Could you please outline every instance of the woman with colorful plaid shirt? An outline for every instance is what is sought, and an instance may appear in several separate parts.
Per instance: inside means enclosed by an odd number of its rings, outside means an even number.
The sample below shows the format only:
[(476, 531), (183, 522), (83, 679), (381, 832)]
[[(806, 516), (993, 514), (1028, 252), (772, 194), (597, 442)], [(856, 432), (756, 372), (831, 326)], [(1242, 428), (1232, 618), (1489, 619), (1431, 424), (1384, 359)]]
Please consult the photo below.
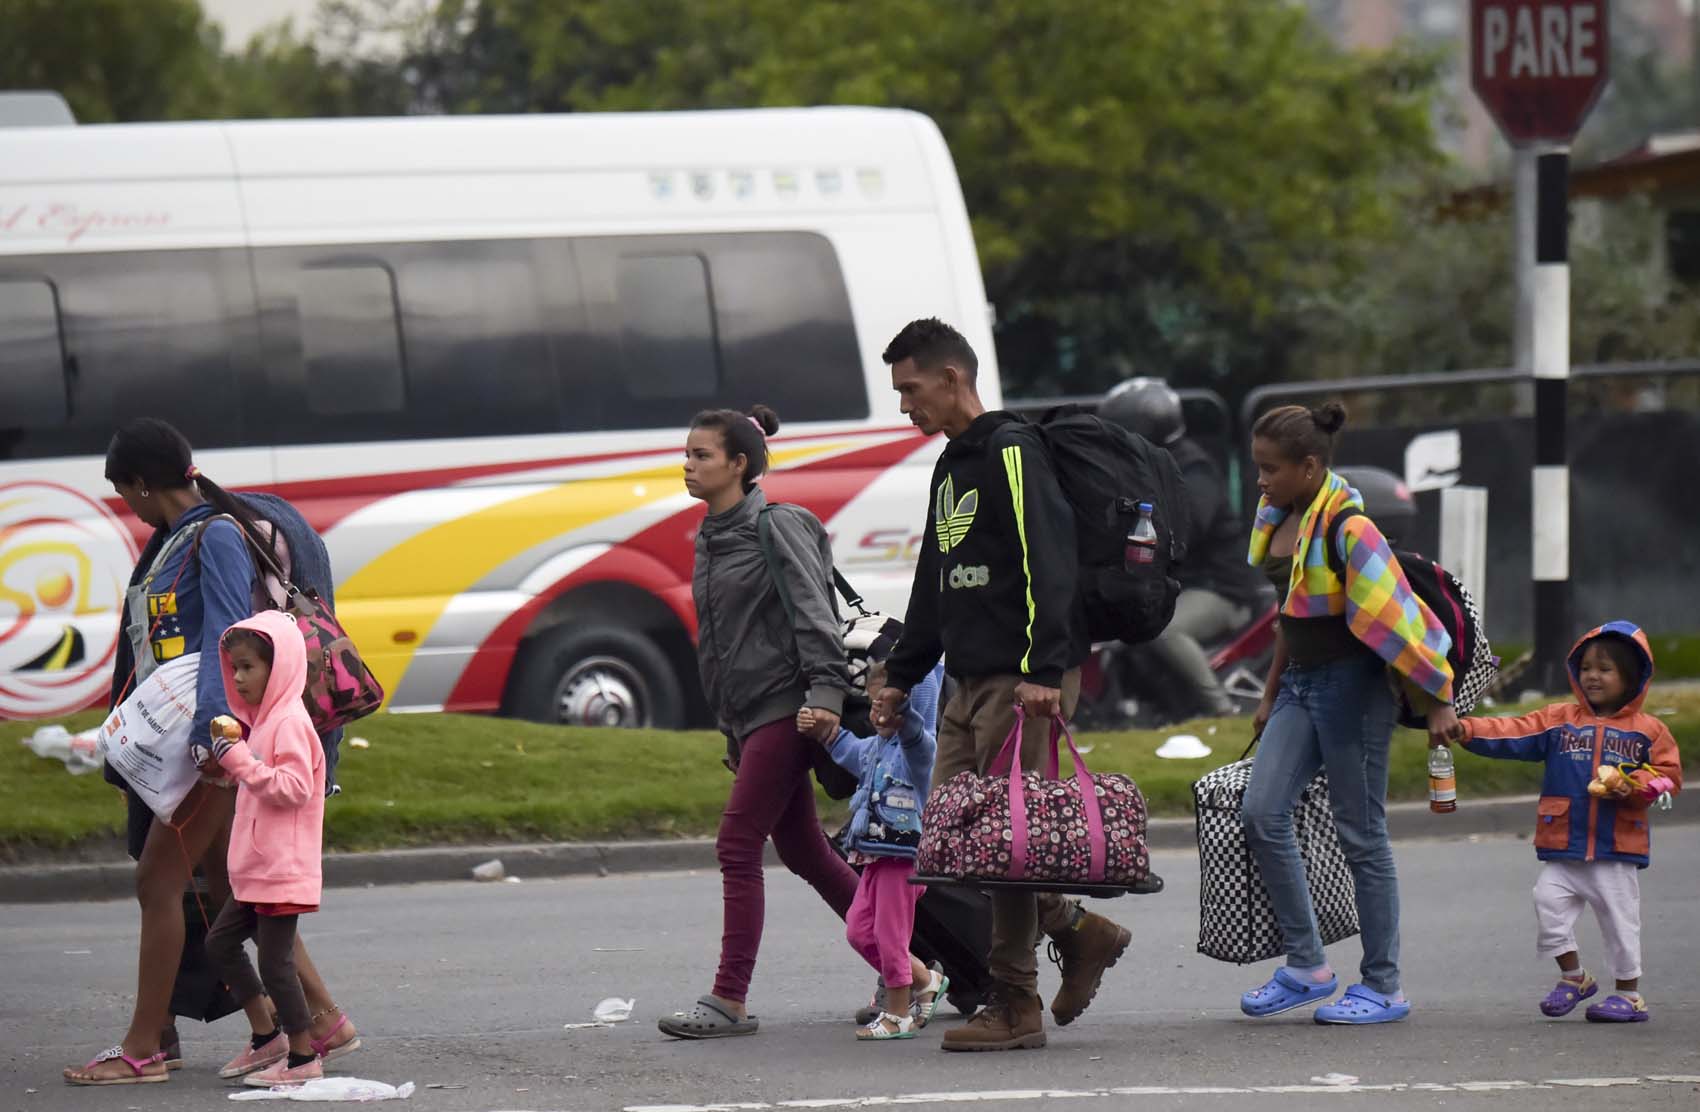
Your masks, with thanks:
[[(1397, 880), (1385, 819), (1389, 748), (1396, 707), (1393, 683), (1401, 684), (1416, 704), (1429, 710), (1429, 731), (1443, 738), (1454, 722), (1448, 634), (1410, 587), (1386, 539), (1364, 511), (1360, 495), (1330, 469), (1334, 439), (1345, 420), (1345, 408), (1333, 402), (1315, 410), (1290, 405), (1265, 414), (1253, 429), (1253, 450), (1261, 497), (1248, 560), (1267, 574), (1281, 598), (1276, 654), (1253, 728), (1261, 740), (1241, 812), (1245, 831), (1281, 927), (1288, 960), (1266, 984), (1243, 995), (1241, 1009), (1253, 1017), (1271, 1016), (1333, 997), (1339, 981), (1326, 961), (1292, 818), (1301, 792), (1321, 768), (1327, 773), (1336, 828), (1352, 872), (1363, 941), (1362, 982), (1315, 1012), (1318, 1023), (1359, 1024), (1401, 1021), (1411, 1009), (1400, 987)], [(1331, 530), (1330, 525), (1347, 510), (1356, 511)]]

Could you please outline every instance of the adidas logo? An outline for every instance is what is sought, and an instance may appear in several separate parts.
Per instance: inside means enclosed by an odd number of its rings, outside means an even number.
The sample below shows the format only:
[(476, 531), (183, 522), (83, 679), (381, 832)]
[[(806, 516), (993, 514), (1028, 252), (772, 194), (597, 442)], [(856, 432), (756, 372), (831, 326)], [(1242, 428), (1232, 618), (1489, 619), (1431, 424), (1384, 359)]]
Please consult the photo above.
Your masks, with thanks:
[(947, 554), (960, 545), (966, 537), (973, 523), (978, 507), (978, 489), (968, 490), (958, 502), (955, 496), (953, 478), (948, 475), (938, 490), (935, 511), (936, 528), (940, 552)]

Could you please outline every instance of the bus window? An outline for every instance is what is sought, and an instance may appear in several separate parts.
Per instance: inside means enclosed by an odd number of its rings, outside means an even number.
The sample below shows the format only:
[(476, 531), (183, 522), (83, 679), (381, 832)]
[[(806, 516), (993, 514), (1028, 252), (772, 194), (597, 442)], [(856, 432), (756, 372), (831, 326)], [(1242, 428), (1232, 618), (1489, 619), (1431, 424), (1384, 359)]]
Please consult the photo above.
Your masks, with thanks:
[(57, 297), (51, 284), (45, 281), (0, 281), (0, 393), (0, 422), (11, 428), (56, 428), (70, 417)]
[(0, 407), (0, 454), (10, 458), (47, 458), (104, 453), (116, 426), (136, 416), (166, 413), (197, 447), (216, 448), (242, 444), (243, 426), (233, 374), (241, 338), (253, 336), (240, 251), (200, 250), (92, 253), (0, 259), (0, 374), (5, 404)]
[(419, 436), (468, 437), (550, 432), (559, 428), (559, 399), (540, 299), (540, 285), (530, 240), (442, 242), (398, 247), (389, 257), (395, 258), (410, 389), (408, 408), (411, 426)]
[[(683, 425), (696, 410), (714, 405), (743, 409), (759, 401), (773, 406), (784, 421), (844, 421), (866, 419), (870, 408), (847, 291), (836, 252), (825, 236), (803, 232), (742, 233), (578, 239), (572, 249), (581, 269), (592, 334), (589, 343), (606, 356), (561, 368), (569, 396), (579, 398), (584, 412), (599, 412), (622, 428), (650, 428)], [(624, 373), (611, 382), (603, 369), (611, 361)]]
[(296, 289), (300, 316), (302, 358), (306, 376), (306, 394), (311, 413), (326, 416), (394, 412), (405, 407), (406, 385), (396, 307), (394, 279), (390, 271), (381, 265), (306, 267), (298, 272)]
[(618, 263), (616, 288), (626, 392), (638, 401), (684, 399), (710, 401), (718, 394), (720, 377), (707, 265), (698, 254), (623, 257)]
[(830, 241), (816, 233), (786, 232), (708, 236), (717, 328), (724, 369), (723, 391), (739, 409), (758, 401), (772, 405), (784, 421), (839, 421), (864, 419), (871, 413), (856, 334), (840, 263)]

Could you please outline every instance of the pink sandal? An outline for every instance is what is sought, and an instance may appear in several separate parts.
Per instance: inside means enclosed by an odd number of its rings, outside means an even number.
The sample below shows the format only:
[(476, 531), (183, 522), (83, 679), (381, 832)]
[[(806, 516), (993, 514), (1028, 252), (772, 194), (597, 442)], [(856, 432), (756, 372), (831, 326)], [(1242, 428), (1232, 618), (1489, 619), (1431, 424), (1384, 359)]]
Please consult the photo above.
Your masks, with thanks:
[(260, 1047), (255, 1048), (250, 1041), (239, 1054), (219, 1070), (219, 1077), (225, 1079), (239, 1078), (268, 1068), (287, 1057), (289, 1048), (288, 1038), (281, 1031)]
[(67, 1069), (63, 1075), (67, 1083), (79, 1086), (107, 1086), (165, 1082), (169, 1080), (169, 1068), (157, 1073), (145, 1073), (148, 1067), (157, 1064), (163, 1064), (166, 1060), (165, 1052), (161, 1051), (145, 1058), (134, 1058), (125, 1053), (121, 1044), (103, 1052), (87, 1063), (80, 1072), (86, 1072), (108, 1061), (121, 1060), (132, 1070), (132, 1075), (107, 1078), (81, 1078), (72, 1076), (73, 1071)]
[[(345, 1012), (338, 1021), (323, 1038), (310, 1040), (313, 1049), (322, 1062), (329, 1062), (360, 1049), (363, 1044)], [(349, 1033), (346, 1039), (334, 1046), (330, 1045), (332, 1039), (345, 1027), (349, 1027)]]

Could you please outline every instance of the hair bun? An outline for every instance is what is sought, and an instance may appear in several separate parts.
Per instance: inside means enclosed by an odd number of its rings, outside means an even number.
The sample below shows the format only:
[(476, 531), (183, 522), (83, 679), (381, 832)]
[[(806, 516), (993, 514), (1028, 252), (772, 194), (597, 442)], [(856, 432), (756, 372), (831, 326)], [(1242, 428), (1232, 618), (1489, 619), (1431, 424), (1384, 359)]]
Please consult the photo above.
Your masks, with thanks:
[(1318, 430), (1331, 436), (1338, 432), (1346, 423), (1347, 411), (1340, 401), (1330, 401), (1310, 410), (1311, 417)]
[(760, 426), (766, 436), (776, 435), (780, 428), (780, 419), (776, 412), (771, 408), (765, 405), (758, 404), (752, 407), (748, 415)]

